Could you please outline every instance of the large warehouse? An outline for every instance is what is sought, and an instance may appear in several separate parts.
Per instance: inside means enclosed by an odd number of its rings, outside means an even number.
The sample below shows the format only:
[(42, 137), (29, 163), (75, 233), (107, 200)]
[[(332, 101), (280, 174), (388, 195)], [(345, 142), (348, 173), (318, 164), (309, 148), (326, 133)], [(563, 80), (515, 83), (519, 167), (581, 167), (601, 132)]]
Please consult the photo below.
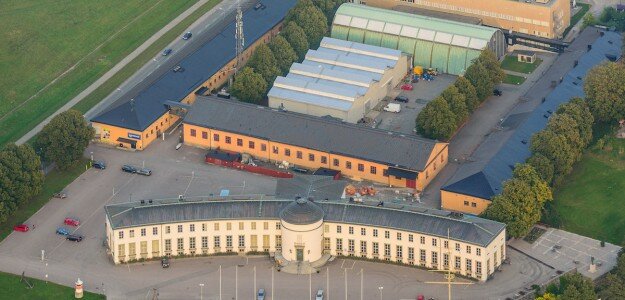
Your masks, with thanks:
[[(610, 59), (615, 59), (621, 55), (621, 36), (615, 32), (606, 32), (591, 45), (591, 49), (580, 58), (576, 66), (565, 75), (562, 81), (545, 99), (537, 108), (528, 108), (526, 104), (517, 106), (501, 124), (504, 130), (494, 132), (476, 149), (473, 162), (461, 165), (455, 174), (446, 185), (441, 188), (441, 200), (443, 209), (475, 214), (480, 214), (490, 205), (492, 197), (501, 193), (504, 182), (512, 177), (513, 168), (518, 163), (522, 163), (531, 156), (530, 143), (532, 135), (546, 127), (550, 115), (555, 112), (560, 104), (568, 102), (573, 97), (584, 98), (584, 79), (590, 69)], [(493, 149), (498, 149), (492, 156), (482, 157), (488, 153), (493, 153)]]
[(303, 62), (293, 64), (287, 76), (277, 78), (268, 94), (270, 107), (283, 109), (315, 116), (324, 116), (328, 115), (348, 122), (355, 123), (362, 118), (383, 99), (388, 95), (392, 88), (398, 85), (406, 74), (409, 68), (407, 56), (396, 50), (346, 41), (332, 38), (324, 37), (317, 50), (309, 50)]
[(182, 256), (207, 255), (230, 252), (238, 253), (257, 252), (274, 253), (276, 261), (283, 272), (288, 272), (289, 265), (297, 266), (294, 273), (313, 273), (333, 256), (351, 256), (410, 265), (439, 270), (450, 268), (456, 273), (484, 282), (507, 258), (505, 243), (505, 224), (471, 216), (457, 216), (444, 211), (420, 208), (416, 210), (389, 208), (329, 201), (315, 202), (303, 199), (293, 200), (260, 200), (241, 197), (237, 199), (188, 199), (154, 200), (105, 206), (107, 245), (114, 263), (118, 264), (131, 261), (169, 256)]
[(340, 6), (335, 15), (332, 26), (331, 37), (339, 39), (399, 50), (412, 56), (414, 65), (436, 68), (441, 72), (456, 75), (463, 74), (468, 67), (484, 48), (490, 48), (499, 58), (505, 54), (505, 41), (503, 33), (498, 29), (423, 16), (354, 4), (347, 3)]
[(448, 144), (415, 136), (371, 128), (339, 121), (332, 118), (318, 117), (275, 109), (214, 97), (198, 96), (184, 120), (183, 136), (185, 144), (208, 149), (218, 149), (231, 152), (249, 154), (256, 159), (275, 163), (288, 162), (296, 166), (313, 170), (323, 168), (339, 171), (343, 175), (350, 178), (369, 180), (391, 186), (411, 188), (422, 191), (447, 163)]
[[(114, 145), (123, 148), (141, 150), (146, 147), (180, 119), (177, 115), (171, 112), (172, 107), (192, 103), (197, 95), (205, 94), (223, 85), (233, 73), (235, 65), (235, 24), (234, 19), (219, 33), (214, 36), (193, 53), (183, 58), (178, 64), (182, 70), (177, 72), (171, 71), (164, 74), (138, 93), (127, 95), (112, 104), (103, 112), (91, 119), (92, 125), (96, 131), (96, 138), (101, 142)], [(249, 6), (242, 15), (246, 25), (245, 34), (246, 42), (243, 57), (245, 63), (255, 48), (262, 43), (267, 43), (274, 36), (278, 34), (282, 26), (282, 21), (290, 8), (296, 4), (297, 0), (263, 0), (264, 8), (256, 10)]]

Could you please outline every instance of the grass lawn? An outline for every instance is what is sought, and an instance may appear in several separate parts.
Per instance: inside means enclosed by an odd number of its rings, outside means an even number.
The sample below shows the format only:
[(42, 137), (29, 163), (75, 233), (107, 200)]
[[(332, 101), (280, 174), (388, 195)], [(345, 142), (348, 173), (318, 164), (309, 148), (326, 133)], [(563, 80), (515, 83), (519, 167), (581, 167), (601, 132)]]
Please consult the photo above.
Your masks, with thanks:
[(554, 205), (562, 220), (562, 228), (566, 230), (597, 239), (620, 245), (625, 245), (625, 198), (623, 194), (625, 187), (625, 139), (610, 138), (602, 151), (595, 146), (584, 155), (583, 159), (576, 165), (564, 184), (554, 191)]
[[(198, 0), (179, 0), (175, 1), (155, 0), (60, 1), (53, 0), (9, 0), (0, 2), (0, 14), (3, 22), (0, 28), (0, 53), (0, 100), (0, 133), (0, 145), (17, 139), (88, 86), (170, 21), (196, 2)], [(64, 72), (65, 75), (41, 92), (37, 93)], [(27, 102), (36, 93), (35, 97)]]
[[(54, 193), (60, 191), (85, 171), (85, 167), (88, 163), (88, 159), (84, 159), (69, 170), (62, 172), (55, 169), (49, 173), (45, 178), (41, 193), (36, 196), (23, 206), (19, 207), (17, 211), (3, 223), (0, 223), (0, 241), (7, 237), (12, 231), (13, 226), (24, 222), (48, 202)], [(6, 299), (1, 297), (1, 290), (0, 293), (0, 299)]]
[(210, 0), (190, 15), (183, 21), (156, 41), (148, 48), (108, 80), (77, 104), (74, 108), (84, 113), (102, 100), (112, 92), (128, 78), (155, 56), (163, 50), (171, 41), (179, 36), (181, 32), (221, 1), (222, 0)]
[(577, 5), (581, 7), (581, 8), (576, 14), (572, 16), (571, 21), (569, 27), (566, 28), (563, 34), (565, 37), (572, 28), (574, 26), (578, 23), (589, 10), (591, 6), (590, 4), (583, 3), (577, 2)]
[(518, 61), (516, 56), (506, 56), (502, 62), (501, 67), (505, 70), (528, 74), (532, 73), (542, 62), (538, 57), (534, 63), (526, 63)]
[[(26, 300), (63, 299), (74, 299), (74, 288), (60, 285), (31, 278), (27, 278), (28, 282), (33, 285), (33, 289), (28, 289), (26, 284), (20, 281), (21, 276), (0, 272), (0, 299), (10, 299), (15, 300), (22, 299)], [(82, 299), (90, 300), (101, 299), (105, 299), (107, 298), (103, 295), (85, 292)]]
[(515, 75), (507, 74), (503, 81), (503, 83), (510, 84), (519, 85), (523, 83), (526, 79), (525, 77)]

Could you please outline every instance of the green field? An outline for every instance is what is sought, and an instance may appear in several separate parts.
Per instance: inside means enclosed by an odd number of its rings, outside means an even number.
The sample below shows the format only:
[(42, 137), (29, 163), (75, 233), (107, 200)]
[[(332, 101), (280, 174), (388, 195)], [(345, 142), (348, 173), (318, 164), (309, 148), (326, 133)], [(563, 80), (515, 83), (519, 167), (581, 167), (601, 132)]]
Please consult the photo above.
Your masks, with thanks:
[[(0, 2), (0, 16), (3, 22), (0, 28), (0, 53), (0, 104), (0, 145), (17, 139), (88, 86), (157, 31), (197, 1), (191, 0), (168, 1), (162, 0), (119, 0), (97, 1), (41, 0), (9, 0)], [(59, 79), (44, 89), (51, 82), (61, 75)]]
[[(69, 299), (74, 299), (74, 291), (73, 287), (68, 287), (31, 278), (27, 278), (28, 282), (34, 287), (28, 290), (26, 283), (20, 282), (20, 276), (0, 272), (0, 299), (6, 299), (17, 300), (21, 299), (26, 300), (41, 300), (56, 299), (60, 300)], [(86, 292), (85, 291), (82, 299), (88, 300), (105, 299), (107, 298), (103, 295)]]
[(533, 72), (542, 62), (538, 57), (534, 63), (529, 63), (519, 62), (516, 56), (509, 55), (505, 57), (501, 65), (504, 70), (514, 71), (515, 72), (529, 74)]
[(562, 220), (562, 228), (586, 236), (620, 245), (625, 245), (625, 199), (624, 195), (625, 187), (625, 139), (609, 138), (603, 150), (599, 150), (595, 144), (584, 156), (567, 178), (565, 183), (554, 192), (554, 205)]
[(26, 204), (18, 208), (14, 214), (8, 218), (6, 222), (0, 224), (0, 241), (7, 237), (12, 231), (14, 225), (23, 223), (47, 203), (54, 193), (59, 192), (86, 170), (85, 167), (88, 163), (88, 159), (83, 159), (83, 160), (68, 170), (62, 172), (55, 169), (46, 175), (41, 193), (33, 198)]
[(503, 83), (510, 84), (519, 85), (523, 83), (526, 79), (525, 77), (515, 75), (507, 74), (503, 81)]

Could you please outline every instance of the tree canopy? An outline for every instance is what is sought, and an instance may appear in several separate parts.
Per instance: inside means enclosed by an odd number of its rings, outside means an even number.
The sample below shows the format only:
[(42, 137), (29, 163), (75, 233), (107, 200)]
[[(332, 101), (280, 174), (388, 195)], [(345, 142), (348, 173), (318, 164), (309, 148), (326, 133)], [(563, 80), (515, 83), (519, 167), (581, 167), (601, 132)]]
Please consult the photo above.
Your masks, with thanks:
[(14, 144), (7, 144), (0, 152), (0, 222), (4, 222), (8, 216), (12, 214), (19, 205), (23, 204), (40, 192), (44, 178), (43, 174), (40, 169), (41, 163), (40, 159), (31, 146), (27, 144), (18, 146)]
[(454, 84), (460, 93), (465, 96), (465, 102), (468, 112), (471, 113), (479, 106), (479, 101), (475, 87), (464, 76), (460, 76)]
[(531, 156), (526, 162), (533, 167), (539, 175), (546, 183), (551, 184), (553, 179), (554, 173), (554, 167), (552, 162), (547, 157), (540, 153), (536, 153)]
[(287, 23), (287, 24), (281, 32), (281, 33), (291, 46), (297, 55), (299, 61), (301, 61), (304, 57), (309, 48), (309, 44), (305, 33), (301, 27), (292, 21)]
[(261, 75), (265, 81), (267, 87), (272, 85), (273, 82), (277, 76), (281, 75), (281, 71), (278, 66), (278, 64), (274, 55), (270, 49), (267, 44), (260, 44), (255, 50), (248, 62), (247, 66), (253, 69), (256, 73)]
[(244, 67), (236, 76), (233, 84), (231, 90), (233, 96), (242, 101), (256, 104), (260, 103), (264, 96), (264, 94), (267, 89), (267, 83), (260, 74), (254, 72), (252, 68), (248, 67)]
[(567, 274), (560, 277), (560, 287), (561, 295), (557, 298), (560, 300), (596, 300), (597, 298), (592, 281), (584, 277), (578, 273), (574, 273), (570, 274)]
[(505, 73), (501, 67), (501, 64), (498, 59), (495, 53), (489, 49), (486, 49), (481, 52), (479, 57), (477, 59), (478, 62), (481, 62), (487, 71), (487, 75), (493, 85), (501, 83), (505, 78)]
[(466, 71), (464, 76), (475, 88), (479, 101), (482, 102), (493, 93), (494, 85), (490, 78), (488, 74), (488, 70), (481, 61), (477, 60), (469, 66)]
[(322, 11), (309, 0), (300, 0), (297, 5), (290, 10), (285, 18), (285, 22), (294, 22), (302, 28), (306, 36), (309, 46), (313, 48), (318, 47), (321, 40), (328, 30), (328, 20)]
[(71, 109), (56, 116), (47, 124), (37, 136), (34, 146), (37, 149), (41, 149), (41, 154), (45, 160), (53, 161), (59, 169), (67, 169), (79, 160), (82, 156), (90, 141), (94, 136), (95, 132), (93, 128), (89, 126), (83, 116), (79, 111)]
[(462, 94), (459, 91), (454, 85), (451, 85), (442, 92), (441, 95), (446, 101), (448, 104), (450, 109), (454, 114), (456, 118), (455, 119), (456, 128), (464, 122), (469, 116), (469, 112), (466, 106), (466, 97)]
[(439, 96), (427, 104), (424, 108), (418, 115), (416, 119), (416, 131), (425, 137), (434, 139), (445, 140), (449, 139), (456, 129), (456, 122), (455, 124), (456, 117), (445, 100), (445, 99)]
[(296, 53), (286, 39), (281, 35), (277, 35), (268, 45), (275, 58), (278, 67), (282, 74), (282, 75), (287, 74), (289, 70), (292, 63), (296, 61), (298, 57)]
[(613, 62), (609, 62), (596, 67), (589, 71), (585, 81), (584, 89), (589, 108), (595, 119), (602, 122), (612, 122), (625, 118), (625, 65)]
[(579, 98), (573, 98), (570, 102), (560, 105), (556, 113), (559, 114), (566, 114), (573, 118), (576, 122), (579, 133), (582, 143), (582, 148), (586, 148), (591, 141), (593, 136), (592, 127), (594, 122), (594, 118), (588, 107), (587, 103), (583, 99)]
[(568, 174), (572, 169), (577, 153), (570, 145), (564, 136), (557, 134), (550, 130), (543, 130), (533, 135), (531, 140), (530, 149), (533, 153), (539, 153), (548, 158), (553, 163), (554, 169), (554, 180), (558, 180), (562, 176)]

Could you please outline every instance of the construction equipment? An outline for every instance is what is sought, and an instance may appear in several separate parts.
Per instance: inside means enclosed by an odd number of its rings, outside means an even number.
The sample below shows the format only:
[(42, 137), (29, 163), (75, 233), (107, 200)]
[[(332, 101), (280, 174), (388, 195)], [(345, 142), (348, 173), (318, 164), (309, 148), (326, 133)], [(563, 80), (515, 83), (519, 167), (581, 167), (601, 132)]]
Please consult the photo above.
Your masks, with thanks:
[(429, 75), (436, 76), (438, 75), (438, 69), (436, 68), (437, 69), (431, 68), (427, 68), (426, 72), (425, 73)]
[(413, 74), (416, 75), (421, 76), (423, 73), (423, 67), (421, 66), (415, 66), (413, 69)]

